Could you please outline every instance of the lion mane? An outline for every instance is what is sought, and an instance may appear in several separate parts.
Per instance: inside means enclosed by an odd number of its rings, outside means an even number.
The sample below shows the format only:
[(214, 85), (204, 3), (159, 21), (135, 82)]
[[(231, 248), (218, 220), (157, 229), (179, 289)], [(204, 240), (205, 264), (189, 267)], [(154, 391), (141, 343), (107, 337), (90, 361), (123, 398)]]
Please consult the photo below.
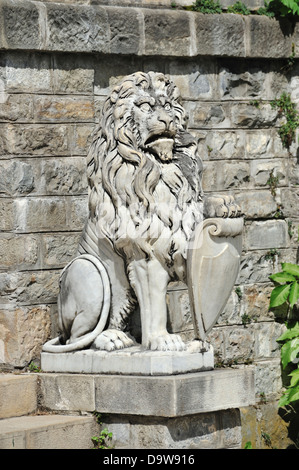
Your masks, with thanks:
[[(107, 269), (111, 281), (112, 297), (112, 306), (110, 316), (110, 327), (122, 328), (135, 303), (135, 296), (131, 288), (137, 281), (131, 276), (130, 264), (134, 258), (157, 258), (168, 273), (171, 280), (185, 280), (185, 265), (187, 246), (195, 227), (202, 218), (202, 195), (201, 182), (202, 164), (197, 152), (197, 145), (195, 139), (186, 129), (187, 120), (184, 109), (181, 105), (178, 90), (174, 83), (163, 74), (138, 72), (127, 77), (117, 86), (113, 90), (103, 105), (101, 119), (94, 133), (87, 159), (87, 168), (89, 188), (89, 217), (81, 238), (79, 253), (90, 253), (100, 257)], [(145, 146), (145, 135), (147, 130), (158, 137), (165, 120), (166, 108), (171, 118), (171, 133), (162, 141), (166, 143), (173, 139), (171, 158), (167, 158), (152, 149), (156, 147), (149, 138)], [(144, 108), (149, 114), (144, 114), (144, 119), (140, 117)]]

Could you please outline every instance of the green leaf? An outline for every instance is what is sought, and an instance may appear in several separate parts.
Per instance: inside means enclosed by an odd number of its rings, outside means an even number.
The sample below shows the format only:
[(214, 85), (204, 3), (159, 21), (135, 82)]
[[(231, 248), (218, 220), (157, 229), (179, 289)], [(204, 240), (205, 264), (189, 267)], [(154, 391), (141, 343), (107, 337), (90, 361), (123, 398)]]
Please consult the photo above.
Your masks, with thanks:
[(289, 302), (292, 309), (295, 304), (296, 304), (299, 297), (299, 285), (297, 282), (293, 282), (291, 285), (291, 287), (289, 297)]
[(280, 273), (276, 273), (268, 277), (271, 279), (271, 280), (280, 284), (284, 284), (284, 283), (296, 281), (296, 278), (292, 275), (288, 273), (284, 272), (278, 272)]
[(283, 271), (289, 274), (293, 275), (297, 277), (299, 277), (299, 266), (297, 264), (287, 263), (282, 263), (282, 265)]
[(293, 387), (297, 385), (299, 389), (299, 368), (290, 373), (289, 376), (291, 377), (290, 386)]
[(297, 387), (290, 387), (284, 394), (279, 401), (278, 405), (281, 406), (285, 406), (289, 404), (291, 402), (299, 400), (299, 388)]
[(288, 364), (294, 360), (299, 352), (299, 337), (293, 339), (288, 341), (282, 346), (281, 353), (281, 354), (282, 365), (284, 369)]
[(292, 328), (288, 328), (277, 340), (278, 342), (281, 341), (292, 339), (298, 337), (299, 337), (299, 322), (297, 322)]
[(275, 287), (272, 291), (270, 299), (270, 308), (276, 307), (281, 305), (285, 303), (287, 300), (290, 290), (291, 286), (292, 285), (288, 284), (287, 285), (283, 285), (281, 286)]

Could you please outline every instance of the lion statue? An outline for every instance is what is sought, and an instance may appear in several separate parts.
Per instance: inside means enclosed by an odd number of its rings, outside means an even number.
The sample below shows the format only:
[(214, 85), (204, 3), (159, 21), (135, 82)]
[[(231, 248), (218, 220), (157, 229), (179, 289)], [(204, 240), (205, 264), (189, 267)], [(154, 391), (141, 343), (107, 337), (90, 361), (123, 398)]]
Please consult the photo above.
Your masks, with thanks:
[(138, 304), (140, 311), (142, 345), (144, 349), (157, 350), (183, 351), (185, 347), (180, 335), (167, 333), (167, 318), (166, 293), (169, 282), (175, 280), (186, 282), (186, 264), (187, 248), (195, 228), (205, 217), (236, 217), (241, 212), (231, 196), (211, 198), (205, 204), (201, 185), (202, 163), (197, 152), (197, 144), (194, 138), (186, 129), (186, 114), (180, 102), (178, 89), (173, 82), (161, 73), (139, 72), (126, 77), (114, 88), (103, 107), (100, 123), (95, 131), (87, 159), (87, 167), (89, 187), (89, 216), (79, 244), (78, 255), (61, 273), (58, 305), (61, 334), (56, 344), (45, 344), (44, 351), (70, 351), (90, 347), (109, 351), (135, 345), (135, 340), (127, 330), (129, 316)]

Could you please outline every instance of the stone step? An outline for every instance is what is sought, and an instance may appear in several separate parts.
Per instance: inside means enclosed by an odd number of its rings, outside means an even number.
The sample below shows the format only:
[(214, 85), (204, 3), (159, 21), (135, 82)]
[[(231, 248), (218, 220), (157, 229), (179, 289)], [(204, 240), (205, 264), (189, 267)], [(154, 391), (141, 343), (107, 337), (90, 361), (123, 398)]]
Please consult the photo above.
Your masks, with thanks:
[(0, 373), (0, 419), (22, 416), (36, 412), (37, 404), (37, 376), (33, 374), (20, 374)]
[(89, 449), (93, 448), (92, 437), (99, 434), (98, 424), (93, 416), (73, 416), (44, 414), (46, 415), (35, 415), (9, 418), (0, 420), (0, 449)]

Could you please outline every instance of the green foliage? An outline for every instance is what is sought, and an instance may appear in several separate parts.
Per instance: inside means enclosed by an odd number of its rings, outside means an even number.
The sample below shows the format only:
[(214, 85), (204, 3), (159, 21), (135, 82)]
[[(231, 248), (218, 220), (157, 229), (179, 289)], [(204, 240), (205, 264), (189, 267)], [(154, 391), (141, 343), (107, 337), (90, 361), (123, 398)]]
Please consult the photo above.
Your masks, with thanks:
[[(108, 445), (109, 441), (111, 441), (113, 436), (113, 432), (109, 432), (107, 428), (103, 428), (105, 429), (102, 429), (99, 436), (93, 436), (91, 439), (94, 445), (94, 449), (111, 449), (114, 447)], [(103, 416), (100, 412), (94, 411), (93, 414), (95, 416), (97, 423), (101, 426), (103, 425), (102, 420)]]
[(286, 17), (295, 17), (299, 15), (299, 1), (297, 0), (270, 0), (267, 5), (268, 11), (269, 11), (273, 12), (275, 16)]
[(270, 5), (269, 7), (269, 3), (265, 1), (264, 4), (265, 5), (264, 7), (260, 7), (256, 12), (256, 14), (260, 15), (264, 15), (270, 17), (275, 17), (275, 14), (273, 10), (272, 12)]
[(248, 15), (251, 13), (249, 9), (247, 8), (245, 4), (240, 1), (238, 1), (233, 5), (228, 7), (227, 12), (230, 13), (240, 14), (244, 15)]
[(111, 441), (112, 439), (112, 432), (109, 432), (107, 428), (106, 428), (102, 430), (99, 436), (93, 436), (91, 439), (94, 445), (94, 448), (97, 449), (111, 449), (112, 447), (108, 445), (107, 441)]
[(214, 13), (218, 14), (222, 13), (222, 9), (218, 1), (219, 0), (213, 1), (215, 0), (196, 0), (194, 4), (192, 5), (191, 10), (209, 14)]
[(292, 102), (290, 95), (285, 92), (283, 92), (280, 97), (270, 102), (272, 108), (277, 108), (280, 114), (284, 116), (286, 121), (280, 128), (279, 133), (282, 143), (285, 148), (289, 148), (292, 143), (295, 139), (295, 133), (298, 126), (299, 128), (299, 115), (297, 111), (295, 103)]
[(251, 441), (247, 441), (244, 447), (244, 449), (252, 449), (252, 445)]
[[(287, 324), (287, 330), (276, 340), (282, 344), (281, 351), (281, 362), (284, 370), (290, 367), (294, 368), (289, 375), (290, 379), (290, 383), (285, 392), (282, 396), (279, 402), (279, 406), (285, 406), (295, 401), (299, 400), (299, 322), (294, 323), (289, 321)], [(282, 271), (278, 273), (271, 275), (270, 278), (275, 284), (270, 297), (270, 308), (274, 308), (287, 303), (291, 313), (299, 298), (299, 265), (290, 263), (282, 263)]]

